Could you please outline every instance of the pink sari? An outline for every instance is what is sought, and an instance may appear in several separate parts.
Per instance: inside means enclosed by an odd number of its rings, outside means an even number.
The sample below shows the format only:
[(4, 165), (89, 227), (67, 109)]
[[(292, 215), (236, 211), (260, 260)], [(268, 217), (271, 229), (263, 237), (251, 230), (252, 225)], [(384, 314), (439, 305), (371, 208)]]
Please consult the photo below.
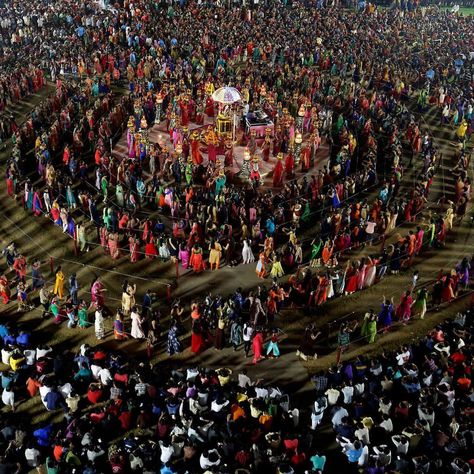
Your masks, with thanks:
[(117, 259), (120, 257), (120, 253), (118, 245), (118, 236), (115, 234), (110, 234), (108, 240), (108, 245), (110, 254), (113, 259)]
[(100, 228), (100, 241), (101, 245), (105, 252), (106, 250), (107, 252), (107, 230), (105, 226), (104, 226)]
[(178, 250), (180, 251), (178, 257), (181, 262), (183, 269), (187, 269), (189, 264), (189, 250), (186, 248)]
[(91, 300), (92, 304), (96, 307), (102, 307), (104, 304), (104, 297), (101, 290), (105, 289), (100, 281), (95, 281), (91, 288)]

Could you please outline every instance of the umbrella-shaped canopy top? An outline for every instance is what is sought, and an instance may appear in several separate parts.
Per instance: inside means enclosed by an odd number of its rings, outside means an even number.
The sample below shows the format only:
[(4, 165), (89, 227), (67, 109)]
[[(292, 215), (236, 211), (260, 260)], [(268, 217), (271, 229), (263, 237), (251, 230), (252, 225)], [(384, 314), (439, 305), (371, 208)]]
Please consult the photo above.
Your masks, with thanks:
[(241, 100), (241, 95), (239, 91), (235, 88), (226, 86), (227, 87), (222, 87), (216, 90), (212, 95), (212, 99), (217, 102), (224, 104), (232, 104)]

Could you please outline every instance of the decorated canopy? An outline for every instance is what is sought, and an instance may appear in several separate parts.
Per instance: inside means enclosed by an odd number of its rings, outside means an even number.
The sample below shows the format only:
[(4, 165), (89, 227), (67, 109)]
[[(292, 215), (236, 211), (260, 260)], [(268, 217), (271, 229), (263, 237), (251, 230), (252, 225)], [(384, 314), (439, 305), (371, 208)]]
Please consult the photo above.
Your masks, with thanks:
[(212, 99), (216, 102), (228, 105), (228, 104), (232, 104), (241, 100), (241, 95), (239, 91), (235, 88), (226, 86), (227, 87), (222, 87), (216, 90), (212, 95)]

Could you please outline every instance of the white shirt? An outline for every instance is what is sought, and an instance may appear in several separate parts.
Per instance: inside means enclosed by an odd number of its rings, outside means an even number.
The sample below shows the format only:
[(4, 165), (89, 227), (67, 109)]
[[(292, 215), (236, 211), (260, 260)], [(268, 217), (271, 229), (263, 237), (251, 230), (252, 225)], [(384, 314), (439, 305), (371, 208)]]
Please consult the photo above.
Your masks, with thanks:
[(161, 440), (159, 443), (161, 448), (161, 452), (160, 459), (162, 463), (166, 463), (170, 460), (174, 453), (174, 449), (173, 446), (164, 446), (163, 442)]
[(195, 438), (200, 441), (203, 442), (204, 442), (204, 440), (201, 436), (194, 428), (190, 427), (189, 426), (187, 433), (188, 438), (191, 439)]
[(98, 377), (103, 385), (109, 385), (113, 380), (113, 379), (109, 370), (110, 369), (104, 368), (103, 368), (99, 371), (98, 376)]
[(87, 457), (89, 461), (94, 462), (96, 458), (97, 458), (103, 455), (104, 453), (105, 452), (101, 449), (97, 451), (94, 449), (88, 449), (87, 452)]
[(238, 374), (238, 383), (239, 387), (245, 388), (245, 387), (253, 385), (251, 380), (247, 375), (243, 374)]
[(355, 431), (355, 437), (366, 445), (370, 444), (370, 442), (369, 431), (367, 427), (362, 427), (364, 428), (360, 428)]
[(250, 341), (252, 337), (253, 332), (253, 328), (250, 326), (246, 324), (244, 324), (243, 333), (243, 340), (246, 341)]
[(30, 366), (35, 364), (36, 358), (36, 352), (35, 350), (31, 350), (27, 349), (23, 351), (23, 353), (26, 359), (26, 364)]
[(57, 388), (59, 392), (65, 399), (69, 397), (69, 396), (72, 392), (72, 385), (69, 383), (65, 383), (65, 384)]
[(257, 397), (264, 399), (266, 399), (268, 396), (268, 390), (264, 388), (255, 388), (255, 392)]
[(397, 355), (396, 358), (397, 361), (399, 366), (401, 366), (405, 364), (410, 358), (410, 352), (408, 351), (402, 353)]
[(227, 399), (223, 404), (219, 404), (215, 401), (214, 400), (211, 404), (211, 411), (218, 412), (220, 412), (223, 408), (229, 404), (229, 402)]
[(98, 380), (99, 376), (99, 372), (101, 371), (101, 367), (99, 365), (91, 364), (90, 368), (94, 379), (97, 380)]
[(335, 427), (341, 424), (344, 417), (348, 416), (348, 413), (346, 409), (342, 407), (340, 407), (334, 414), (331, 421), (332, 421), (333, 426)]
[(374, 232), (375, 227), (376, 223), (374, 222), (367, 222), (366, 227), (366, 233), (369, 234), (373, 234)]
[(393, 432), (393, 424), (391, 419), (389, 417), (388, 419), (381, 422), (379, 426), (383, 428), (389, 433)]
[(214, 462), (209, 461), (209, 459), (202, 454), (201, 453), (200, 460), (200, 466), (202, 469), (206, 469), (213, 466), (218, 466), (220, 463), (220, 458), (217, 451), (218, 450), (212, 449), (214, 450), (209, 450), (209, 454), (213, 453), (217, 453), (217, 460)]
[(35, 448), (27, 448), (25, 451), (25, 456), (28, 466), (33, 467), (34, 467), (38, 466), (39, 462), (38, 462), (40, 454), (39, 450)]
[(87, 351), (89, 348), (89, 346), (85, 344), (82, 344), (80, 347), (80, 354), (81, 356), (85, 356)]
[(409, 446), (409, 441), (403, 442), (401, 441), (401, 437), (398, 435), (392, 437), (392, 441), (397, 449), (397, 453), (402, 454), (407, 454)]
[(351, 386), (347, 386), (343, 387), (341, 391), (342, 391), (344, 398), (344, 404), (350, 404), (352, 401), (353, 394), (354, 392), (354, 388)]
[(6, 365), (10, 365), (9, 362), (11, 356), (13, 352), (5, 348), (1, 350), (1, 357), (2, 363)]
[(354, 385), (354, 391), (356, 395), (360, 395), (364, 393), (365, 389), (365, 385), (364, 382), (359, 382)]
[(389, 414), (392, 404), (389, 400), (388, 404), (383, 402), (385, 401), (381, 400), (379, 402), (379, 411), (384, 414)]
[(44, 357), (51, 352), (52, 352), (52, 348), (47, 347), (49, 348), (45, 349), (36, 348), (36, 358), (39, 359), (43, 357)]
[(40, 397), (45, 407), (47, 406), (46, 402), (44, 400), (47, 394), (53, 390), (51, 389), (53, 388), (42, 385), (44, 386), (39, 387)]
[(194, 381), (197, 376), (199, 375), (199, 371), (198, 370), (194, 368), (189, 368), (191, 369), (187, 369), (187, 375), (186, 380), (190, 381)]
[(328, 403), (331, 405), (335, 405), (339, 399), (340, 393), (337, 389), (331, 389), (333, 388), (329, 389), (325, 392), (325, 394), (328, 399)]
[(2, 392), (2, 401), (5, 405), (13, 407), (15, 402), (14, 392), (6, 389)]
[(373, 375), (377, 376), (381, 374), (382, 372), (382, 366), (379, 364), (375, 366), (371, 368), (370, 367), (370, 371)]

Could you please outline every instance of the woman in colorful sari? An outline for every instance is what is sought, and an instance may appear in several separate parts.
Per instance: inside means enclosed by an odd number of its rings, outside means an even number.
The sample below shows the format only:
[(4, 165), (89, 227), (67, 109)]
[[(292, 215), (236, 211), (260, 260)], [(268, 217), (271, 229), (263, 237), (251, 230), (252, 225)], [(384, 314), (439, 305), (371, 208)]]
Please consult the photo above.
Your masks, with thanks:
[(271, 355), (271, 357), (277, 358), (280, 356), (280, 352), (278, 344), (279, 340), (278, 334), (278, 330), (277, 329), (273, 329), (272, 335), (266, 349), (266, 354), (267, 356)]
[(194, 320), (191, 335), (191, 351), (195, 354), (199, 354), (204, 348), (204, 339), (200, 321), (198, 320)]
[(382, 305), (381, 310), (378, 315), (378, 322), (380, 326), (384, 328), (384, 333), (388, 332), (392, 323), (393, 309), (394, 311), (393, 302), (393, 298), (390, 300), (386, 300), (384, 296)]
[(95, 322), (94, 320), (95, 333), (97, 340), (100, 340), (104, 338), (105, 334), (105, 330), (104, 319), (102, 310), (99, 306), (95, 312)]
[(280, 278), (285, 275), (284, 274), (283, 268), (281, 263), (281, 259), (279, 256), (275, 255), (272, 262), (272, 267), (270, 273), (271, 277), (274, 278)]
[(138, 261), (139, 249), (139, 241), (136, 237), (132, 236), (129, 237), (129, 241), (130, 261), (133, 263)]
[(469, 283), (469, 278), (470, 264), (467, 258), (468, 257), (464, 257), (462, 261), (456, 266), (456, 270), (459, 276), (459, 282), (463, 285), (465, 289), (468, 289)]
[(179, 245), (179, 249), (178, 258), (182, 265), (183, 269), (187, 269), (189, 264), (190, 255), (189, 254), (189, 250), (186, 244), (186, 242), (181, 242)]
[(158, 254), (158, 252), (155, 245), (154, 238), (151, 234), (148, 241), (146, 244), (145, 248), (145, 252), (146, 258), (155, 258)]
[(91, 306), (96, 307), (94, 308), (103, 307), (104, 305), (104, 298), (103, 294), (106, 290), (103, 286), (102, 282), (100, 280), (98, 276), (93, 282), (91, 286)]
[(106, 254), (107, 252), (108, 234), (106, 226), (105, 225), (100, 228), (100, 243)]
[(263, 334), (261, 328), (258, 328), (252, 342), (252, 348), (254, 356), (253, 359), (253, 364), (257, 364), (261, 359), (265, 358), (263, 355)]
[(399, 305), (396, 310), (396, 314), (399, 319), (405, 326), (409, 320), (411, 316), (411, 308), (413, 301), (410, 290), (407, 290), (402, 297)]
[(55, 279), (55, 283), (53, 293), (58, 296), (59, 300), (63, 298), (64, 288), (64, 281), (65, 277), (63, 272), (62, 271), (61, 266), (59, 266), (56, 272)]
[(87, 307), (86, 302), (82, 301), (79, 306), (78, 311), (78, 327), (82, 329), (86, 329), (89, 325), (88, 317), (87, 312)]
[(110, 233), (108, 236), (108, 246), (110, 254), (112, 258), (112, 259), (116, 259), (120, 258), (119, 240), (119, 236), (118, 233)]
[(365, 314), (361, 329), (361, 336), (366, 338), (368, 343), (374, 343), (376, 338), (377, 330), (377, 315), (375, 315), (374, 310), (370, 309), (368, 313)]
[(331, 257), (333, 253), (334, 248), (334, 244), (329, 239), (325, 244), (322, 253), (322, 260), (324, 265), (328, 265), (327, 264)]
[(421, 288), (417, 293), (416, 298), (413, 304), (412, 305), (412, 315), (414, 316), (418, 314), (420, 315), (420, 319), (424, 319), (427, 307), (427, 301), (428, 293), (426, 289), (427, 288)]
[(170, 327), (168, 334), (168, 336), (167, 351), (170, 356), (176, 353), (182, 352), (181, 351), (181, 344), (178, 338), (178, 327), (176, 321), (173, 320)]
[(192, 249), (191, 257), (189, 262), (190, 264), (193, 268), (194, 273), (200, 273), (205, 270), (205, 263), (204, 261), (201, 247), (197, 244), (196, 243)]
[(79, 248), (81, 252), (83, 252), (87, 250), (87, 244), (85, 230), (85, 226), (82, 224), (77, 224), (76, 229), (76, 233), (77, 239), (79, 243)]
[(377, 333), (377, 317), (375, 314), (369, 319), (368, 323), (367, 332), (368, 332), (367, 337), (368, 343), (371, 344), (375, 342)]
[(258, 277), (263, 279), (266, 275), (265, 262), (265, 255), (262, 251), (259, 256), (259, 260), (258, 260), (256, 268), (256, 272)]
[(310, 266), (313, 267), (319, 266), (319, 262), (321, 257), (321, 251), (323, 244), (323, 243), (320, 237), (319, 240), (315, 239), (311, 242), (311, 249)]
[(211, 240), (210, 249), (209, 262), (211, 270), (215, 269), (219, 269), (221, 255), (222, 253), (222, 247), (218, 241), (217, 241), (212, 242)]
[(4, 305), (8, 304), (10, 300), (11, 292), (9, 287), (9, 283), (7, 278), (5, 275), (1, 275), (0, 280), (0, 296), (2, 297)]

